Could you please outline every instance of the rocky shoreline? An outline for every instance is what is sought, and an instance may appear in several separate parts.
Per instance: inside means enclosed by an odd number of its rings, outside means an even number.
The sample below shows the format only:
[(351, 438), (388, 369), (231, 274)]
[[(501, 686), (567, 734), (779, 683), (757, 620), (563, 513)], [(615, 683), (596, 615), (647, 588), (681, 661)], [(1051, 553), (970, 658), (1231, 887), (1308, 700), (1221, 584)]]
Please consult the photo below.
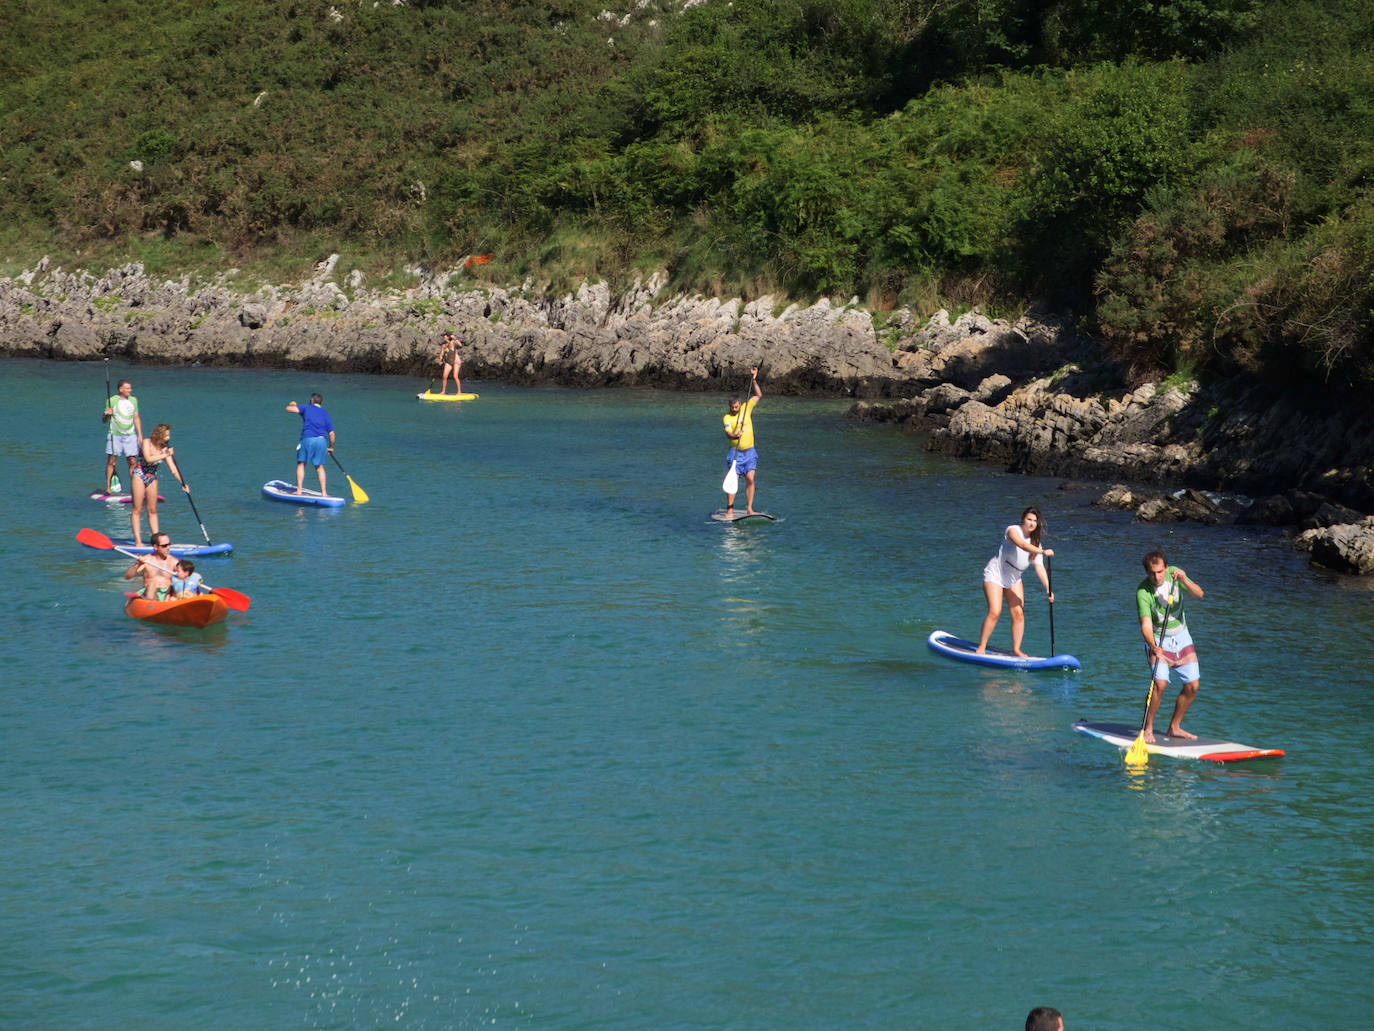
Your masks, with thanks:
[[(76, 360), (116, 357), (135, 363), (268, 367), (426, 377), (436, 372), (437, 333), (452, 327), (464, 341), (464, 377), (518, 384), (551, 383), (582, 387), (642, 386), (726, 393), (741, 388), (748, 366), (762, 362), (771, 392), (859, 399), (850, 418), (896, 423), (925, 433), (928, 450), (995, 463), (1016, 473), (1128, 482), (1160, 490), (1115, 487), (1098, 503), (1133, 508), (1140, 519), (1257, 522), (1293, 528), (1315, 562), (1341, 572), (1374, 573), (1374, 426), (1368, 412), (1339, 409), (1327, 399), (1274, 394), (1240, 381), (1203, 388), (1192, 382), (1127, 386), (1121, 372), (1104, 363), (1094, 342), (1075, 333), (1071, 320), (1036, 309), (1012, 324), (970, 312), (951, 322), (943, 310), (923, 322), (904, 309), (878, 322), (854, 300), (837, 307), (824, 298), (808, 307), (666, 295), (659, 275), (616, 296), (601, 282), (559, 296), (533, 288), (474, 288), (461, 272), (420, 274), (415, 289), (368, 291), (357, 274), (341, 287), (334, 279), (335, 255), (300, 284), (242, 289), (230, 270), (211, 282), (155, 281), (136, 263), (99, 275), (67, 272), (47, 262), (0, 283), (0, 356)], [(1260, 499), (1227, 503), (1203, 491)]]

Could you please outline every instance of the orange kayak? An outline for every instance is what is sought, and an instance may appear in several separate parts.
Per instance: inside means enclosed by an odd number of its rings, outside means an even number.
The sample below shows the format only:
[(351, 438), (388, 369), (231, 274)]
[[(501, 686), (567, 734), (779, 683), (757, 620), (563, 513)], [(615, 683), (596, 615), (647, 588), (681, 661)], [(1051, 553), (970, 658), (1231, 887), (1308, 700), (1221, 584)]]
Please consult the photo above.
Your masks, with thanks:
[(130, 596), (125, 604), (125, 613), (131, 617), (159, 624), (201, 628), (224, 620), (229, 609), (224, 600), (215, 594), (201, 594), (185, 598), (162, 601), (149, 600), (138, 595)]

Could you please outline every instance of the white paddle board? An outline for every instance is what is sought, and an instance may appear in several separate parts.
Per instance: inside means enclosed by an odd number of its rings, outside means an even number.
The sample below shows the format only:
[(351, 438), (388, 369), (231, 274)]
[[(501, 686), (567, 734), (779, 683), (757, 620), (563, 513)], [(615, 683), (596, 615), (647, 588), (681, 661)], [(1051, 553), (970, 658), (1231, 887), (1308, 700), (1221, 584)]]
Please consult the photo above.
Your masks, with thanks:
[[(131, 504), (133, 499), (131, 493), (109, 493), (101, 491), (93, 491), (88, 495), (92, 500), (116, 503)], [(165, 497), (159, 494), (157, 498), (158, 502), (162, 502), (167, 501)]]
[(711, 513), (711, 520), (728, 523), (760, 523), (780, 521), (780, 518), (768, 513), (758, 512), (750, 514), (738, 509), (728, 514), (725, 509), (719, 509)]
[[(1184, 759), (1189, 759), (1222, 763), (1281, 757), (1285, 754), (1282, 749), (1261, 748), (1232, 741), (1199, 737), (1195, 739), (1174, 738), (1156, 731), (1154, 744), (1147, 742), (1145, 746), (1149, 754)], [(1140, 725), (1080, 721), (1073, 723), (1073, 729), (1078, 733), (1106, 741), (1123, 749), (1131, 748), (1140, 730)]]

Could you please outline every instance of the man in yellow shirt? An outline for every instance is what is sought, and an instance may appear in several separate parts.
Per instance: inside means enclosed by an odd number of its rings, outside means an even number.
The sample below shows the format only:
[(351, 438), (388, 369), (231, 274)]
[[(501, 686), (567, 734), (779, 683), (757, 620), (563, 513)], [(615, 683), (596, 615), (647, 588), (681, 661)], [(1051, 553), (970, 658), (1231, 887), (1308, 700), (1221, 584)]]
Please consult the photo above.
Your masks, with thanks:
[[(724, 430), (732, 445), (727, 456), (727, 464), (733, 467), (736, 474), (745, 479), (746, 514), (754, 515), (755, 473), (757, 461), (751, 415), (763, 393), (757, 381), (758, 367), (752, 367), (751, 372), (752, 395), (744, 404), (733, 398), (729, 403), (728, 413), (723, 417)], [(727, 492), (726, 517), (732, 516), (735, 493)]]

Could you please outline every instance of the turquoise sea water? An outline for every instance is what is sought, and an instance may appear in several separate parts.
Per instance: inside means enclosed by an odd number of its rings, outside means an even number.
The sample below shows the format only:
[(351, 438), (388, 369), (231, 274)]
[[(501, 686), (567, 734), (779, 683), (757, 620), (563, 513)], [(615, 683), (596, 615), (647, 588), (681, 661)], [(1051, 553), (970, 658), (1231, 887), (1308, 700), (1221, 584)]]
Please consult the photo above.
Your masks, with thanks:
[[(236, 554), (199, 564), (208, 582), (250, 594), (252, 609), (204, 632), (157, 629), (121, 615), (124, 561), (79, 546), (78, 528), (123, 535), (125, 511), (86, 499), (102, 477), (102, 365), (0, 362), (11, 406), (0, 441), (9, 488), (0, 553), (13, 585), (0, 636), (0, 1026), (6, 1029), (697, 1028), (1019, 1028), (1031, 1005), (1057, 1005), (1071, 1029), (1371, 1027), (1373, 606), (1369, 585), (1316, 573), (1273, 531), (1145, 526), (1086, 505), (1095, 493), (923, 454), (918, 438), (844, 421), (845, 404), (766, 397), (758, 412), (760, 506), (785, 520), (750, 529), (710, 523), (724, 469), (719, 397), (465, 385), (483, 395), (475, 404), (421, 405), (415, 380), (110, 365), (133, 381), (146, 428), (165, 420), (207, 529)], [(1208, 592), (1188, 610), (1203, 659), (1203, 689), (1187, 723), (1194, 731), (1288, 750), (1285, 760), (1216, 767), (1157, 759), (1133, 774), (1112, 747), (1071, 732), (1076, 717), (1137, 722), (1147, 684), (1132, 601), (1143, 551), (1158, 544)], [(924, 644), (932, 628), (974, 634), (983, 609), (978, 575), (1004, 527), (1030, 502), (1043, 507), (1055, 549), (1055, 646), (1082, 659), (1082, 673), (1001, 673), (939, 659)], [(282, 407), (320, 389), (339, 429), (338, 456), (372, 501), (335, 511), (294, 509), (259, 497), (262, 482), (292, 476), (299, 420)], [(164, 482), (163, 526), (181, 541), (200, 533), (174, 483)], [(1032, 598), (1027, 646), (1049, 650), (1047, 606)]]

